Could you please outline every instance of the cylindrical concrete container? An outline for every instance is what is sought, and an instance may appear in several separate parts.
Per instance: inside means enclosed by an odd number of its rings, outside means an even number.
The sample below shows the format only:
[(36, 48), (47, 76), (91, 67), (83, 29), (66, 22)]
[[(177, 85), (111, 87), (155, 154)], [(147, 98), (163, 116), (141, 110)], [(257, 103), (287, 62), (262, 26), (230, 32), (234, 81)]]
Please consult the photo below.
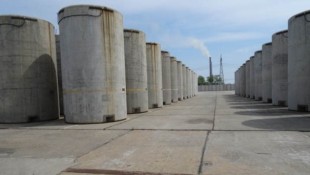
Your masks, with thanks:
[(193, 97), (193, 77), (192, 70), (189, 71), (190, 80), (189, 84), (190, 88), (190, 96)]
[(181, 61), (177, 61), (177, 68), (178, 84), (178, 100), (181, 101), (183, 100), (183, 74), (182, 63)]
[(159, 44), (155, 43), (147, 43), (146, 46), (147, 69), (147, 73), (148, 91), (148, 104), (149, 108), (158, 108), (163, 106), (163, 101), (162, 80), (162, 67), (161, 52), (161, 48)]
[(241, 67), (241, 95), (242, 97), (246, 97), (246, 64), (243, 64)]
[(186, 90), (187, 98), (190, 98), (190, 95), (189, 90), (190, 92), (189, 85), (190, 80), (189, 77), (189, 69), (190, 68), (186, 67)]
[(190, 72), (192, 71), (188, 68), (187, 70), (188, 84), (187, 82), (188, 90), (188, 95), (190, 99), (192, 96), (192, 92), (191, 94), (192, 88), (191, 83), (192, 81)]
[(163, 94), (163, 105), (170, 105), (171, 103), (172, 94), (171, 89), (171, 65), (170, 56), (169, 52), (165, 51), (161, 51), (162, 65), (162, 76)]
[[(235, 84), (238, 84), (237, 71), (236, 72), (235, 70), (234, 75)], [(235, 95), (239, 94), (238, 93), (237, 91), (238, 91), (236, 87), (235, 90)]]
[(259, 100), (258, 101), (262, 100), (262, 51), (256, 51), (255, 54), (254, 62), (255, 76), (255, 100)]
[(241, 65), (239, 68), (238, 74), (239, 84), (239, 96), (242, 96), (242, 82), (241, 75), (242, 69), (241, 71), (242, 67)]
[(263, 102), (270, 103), (272, 103), (272, 43), (267, 43), (262, 46), (262, 98)]
[(286, 29), (285, 31), (281, 31), (277, 33), (273, 34), (272, 39), (272, 101), (273, 105), (286, 106), (287, 106), (288, 81), (288, 32)]
[(194, 71), (191, 71), (192, 83), (191, 82), (192, 88), (192, 96), (195, 96), (195, 89), (194, 82), (195, 80)]
[(254, 56), (251, 56), (250, 59), (250, 97), (251, 99), (255, 99), (255, 77), (254, 62)]
[(196, 72), (194, 72), (194, 86), (195, 90), (194, 91), (194, 95), (196, 96), (198, 92), (198, 77)]
[(116, 11), (105, 7), (84, 5), (65, 7), (58, 12), (58, 18), (60, 30), (61, 58), (63, 86), (65, 120), (69, 123), (100, 123), (108, 121), (116, 121), (125, 119), (127, 117), (126, 98), (125, 60), (124, 55), (124, 44), (123, 21), (122, 15)]
[(193, 96), (193, 72), (194, 71), (190, 70), (190, 80), (191, 78), (190, 85), (191, 91), (190, 92), (192, 98)]
[(306, 111), (310, 111), (310, 65), (310, 11), (306, 11), (289, 18), (288, 37), (289, 35), (288, 42), (288, 110)]
[(59, 35), (55, 35), (56, 43), (56, 47), (57, 63), (57, 70), (58, 82), (59, 102), (59, 110), (61, 115), (64, 115), (63, 98), (63, 94), (62, 81), (61, 64), (61, 59), (60, 42), (60, 37)]
[(194, 93), (195, 91), (194, 95), (196, 96), (198, 92), (198, 77), (196, 72), (194, 73), (195, 77), (194, 76), (195, 79), (194, 84), (195, 90)]
[(124, 32), (125, 59), (126, 77), (127, 111), (128, 114), (135, 113), (148, 112), (148, 100), (147, 77), (147, 68), (146, 51), (146, 47), (145, 34), (141, 31), (125, 29)]
[(236, 87), (237, 93), (237, 95), (240, 96), (240, 78), (239, 74), (240, 72), (240, 68), (238, 68), (236, 72), (236, 83), (237, 89)]
[(249, 98), (250, 98), (250, 60), (247, 60), (246, 63), (246, 97)]
[(171, 61), (170, 65), (171, 69), (170, 68), (171, 72), (171, 102), (175, 103), (178, 102), (178, 74), (177, 65), (177, 61), (175, 57), (170, 57)]
[(186, 70), (186, 66), (183, 64), (182, 63), (182, 68), (183, 82), (183, 99), (187, 99), (188, 98), (187, 91), (187, 78), (186, 74), (187, 74)]
[(57, 119), (59, 116), (59, 112), (57, 74), (55, 41), (54, 28), (52, 24), (46, 21), (22, 16), (0, 16), (0, 75), (1, 82), (0, 85), (0, 123), (17, 123), (39, 121)]

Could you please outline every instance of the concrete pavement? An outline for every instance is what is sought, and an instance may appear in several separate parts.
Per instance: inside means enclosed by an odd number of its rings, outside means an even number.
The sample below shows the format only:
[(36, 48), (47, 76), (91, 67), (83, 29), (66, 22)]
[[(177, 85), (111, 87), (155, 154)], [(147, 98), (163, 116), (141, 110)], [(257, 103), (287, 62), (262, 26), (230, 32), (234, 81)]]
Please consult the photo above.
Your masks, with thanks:
[(166, 106), (161, 109), (153, 109), (146, 113), (130, 115), (127, 120), (113, 123), (86, 125), (65, 124), (62, 120), (24, 124), (0, 124), (0, 174), (26, 175), (47, 174), (75, 175), (84, 174), (148, 174), (152, 175), (159, 174), (203, 174), (210, 175), (235, 174), (239, 175), (268, 174), (273, 175), (310, 174), (310, 114), (289, 111), (285, 108), (234, 96), (232, 92), (202, 92), (193, 98)]

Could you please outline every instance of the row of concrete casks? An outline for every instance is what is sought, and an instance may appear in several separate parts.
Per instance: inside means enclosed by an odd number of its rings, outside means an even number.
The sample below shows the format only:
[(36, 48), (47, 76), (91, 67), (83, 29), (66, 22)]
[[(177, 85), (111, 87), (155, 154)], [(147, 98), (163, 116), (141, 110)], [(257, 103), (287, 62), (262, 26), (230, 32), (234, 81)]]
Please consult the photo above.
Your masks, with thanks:
[[(1, 80), (0, 89), (0, 123), (16, 123), (51, 120), (59, 118), (59, 113), (63, 113), (67, 123), (99, 123), (126, 119), (128, 113), (134, 113), (147, 112), (149, 108), (157, 108), (169, 103), (163, 99), (170, 96), (170, 103), (195, 96), (197, 89), (197, 74), (173, 57), (162, 52), (159, 43), (146, 43), (144, 33), (140, 31), (123, 29), (123, 18), (120, 13), (112, 9), (99, 6), (79, 5), (64, 8), (59, 11), (58, 16), (60, 35), (55, 37), (53, 25), (46, 21), (29, 17), (8, 15), (9, 16), (0, 16), (0, 40), (1, 44), (0, 51), (0, 76)], [(164, 80), (170, 76), (170, 87), (168, 82)], [(169, 68), (167, 61), (169, 57)]]
[(263, 44), (261, 50), (255, 52), (254, 56), (253, 56), (235, 72), (235, 81), (236, 85), (235, 94), (244, 97), (246, 97), (281, 106), (288, 106), (288, 110), (303, 111), (308, 112), (310, 109), (310, 82), (310, 17), (310, 11), (306, 11), (295, 15), (288, 20), (288, 30), (285, 30), (277, 32), (272, 35), (272, 42), (270, 43)]
[(162, 61), (162, 73), (163, 95), (163, 104), (166, 105), (187, 99), (192, 97), (196, 95), (198, 88), (197, 83), (197, 74), (184, 65), (181, 61), (178, 61), (175, 57), (171, 56), (169, 52), (167, 51), (161, 51)]

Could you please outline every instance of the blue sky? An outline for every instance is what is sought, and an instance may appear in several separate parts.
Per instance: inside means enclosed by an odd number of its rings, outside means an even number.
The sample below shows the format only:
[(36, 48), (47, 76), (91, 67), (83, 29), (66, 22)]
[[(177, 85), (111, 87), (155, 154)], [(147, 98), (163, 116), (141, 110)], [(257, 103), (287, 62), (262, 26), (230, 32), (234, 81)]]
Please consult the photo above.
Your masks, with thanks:
[(209, 72), (208, 63), (208, 55), (212, 56), (213, 62), (213, 74), (219, 74), (219, 58), (222, 53), (225, 79), (225, 83), (234, 83), (234, 71), (250, 57), (256, 51), (261, 49), (262, 44), (270, 42), (272, 34), (281, 30), (287, 29), (287, 22), (289, 18), (297, 13), (310, 9), (310, 0), (194, 0), (190, 1), (186, 0), (0, 0), (0, 14), (13, 14), (24, 15), (44, 19), (53, 23), (58, 33), (57, 13), (60, 9), (66, 6), (78, 4), (91, 4), (105, 6), (112, 8), (123, 14), (124, 20), (124, 28), (137, 29), (145, 32), (147, 41), (160, 43), (163, 50), (169, 51), (171, 55), (176, 57), (201, 76), (208, 76)]

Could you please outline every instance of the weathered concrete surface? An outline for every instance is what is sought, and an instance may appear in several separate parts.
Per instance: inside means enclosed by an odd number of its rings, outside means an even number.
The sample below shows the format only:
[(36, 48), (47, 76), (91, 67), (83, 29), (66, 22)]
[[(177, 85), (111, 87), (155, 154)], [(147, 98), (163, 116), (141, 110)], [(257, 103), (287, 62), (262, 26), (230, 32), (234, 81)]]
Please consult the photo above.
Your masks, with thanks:
[(309, 134), (297, 132), (242, 132), (234, 131), (226, 132), (216, 131), (209, 134), (209, 139), (204, 157), (205, 157), (203, 169), (203, 174), (210, 175), (229, 175), (233, 174), (240, 175), (264, 175), (268, 174), (273, 175), (292, 175), (290, 174), (306, 175), (310, 174), (310, 146), (309, 148), (310, 143)]
[(285, 107), (274, 106), (270, 104), (254, 101), (249, 99), (241, 98), (229, 93), (222, 93), (222, 95), (218, 96), (215, 114), (216, 114), (214, 130), (265, 130), (288, 131), (310, 131), (310, 113), (305, 113), (290, 111)]
[(135, 129), (156, 130), (211, 130), (213, 125), (213, 115), (170, 115), (164, 116), (160, 115), (156, 116), (149, 115), (147, 116), (138, 118), (134, 120), (118, 125), (112, 127), (109, 129)]
[(146, 174), (153, 175), (166, 174), (170, 175), (179, 174), (195, 174), (218, 175), (226, 174), (251, 175), (289, 175), (294, 174), (303, 175), (310, 174), (310, 131), (310, 113), (301, 113), (290, 111), (285, 107), (280, 107), (236, 96), (232, 92), (203, 92), (192, 98), (162, 108), (152, 109), (147, 113), (129, 115), (128, 119), (123, 121), (110, 123), (87, 125), (66, 124), (61, 120), (37, 123), (0, 125), (0, 174), (22, 174), (31, 175), (52, 174), (71, 175), (90, 174)]
[(141, 116), (143, 114), (131, 114), (129, 115), (128, 115), (127, 119), (122, 121), (116, 122), (112, 122), (101, 124), (71, 124), (65, 123), (63, 119), (46, 122), (27, 123), (21, 124), (0, 124), (0, 129), (30, 129), (49, 130), (97, 130), (103, 130), (118, 124), (125, 122), (127, 122), (133, 119)]
[(78, 165), (73, 167), (79, 169), (108, 169), (113, 170), (136, 171), (160, 173), (171, 173), (196, 174), (200, 161), (201, 152), (207, 132), (201, 131), (196, 132), (188, 131), (132, 131), (132, 132), (110, 144), (100, 148), (78, 159)]
[(0, 174), (21, 175), (19, 174), (32, 175), (38, 175), (42, 174), (55, 175), (64, 169), (73, 165), (76, 158), (89, 152), (94, 149), (103, 145), (115, 138), (124, 134), (129, 131), (104, 131), (96, 130), (98, 131), (78, 130), (71, 131), (61, 130), (29, 130), (7, 129), (5, 130), (0, 130)]

